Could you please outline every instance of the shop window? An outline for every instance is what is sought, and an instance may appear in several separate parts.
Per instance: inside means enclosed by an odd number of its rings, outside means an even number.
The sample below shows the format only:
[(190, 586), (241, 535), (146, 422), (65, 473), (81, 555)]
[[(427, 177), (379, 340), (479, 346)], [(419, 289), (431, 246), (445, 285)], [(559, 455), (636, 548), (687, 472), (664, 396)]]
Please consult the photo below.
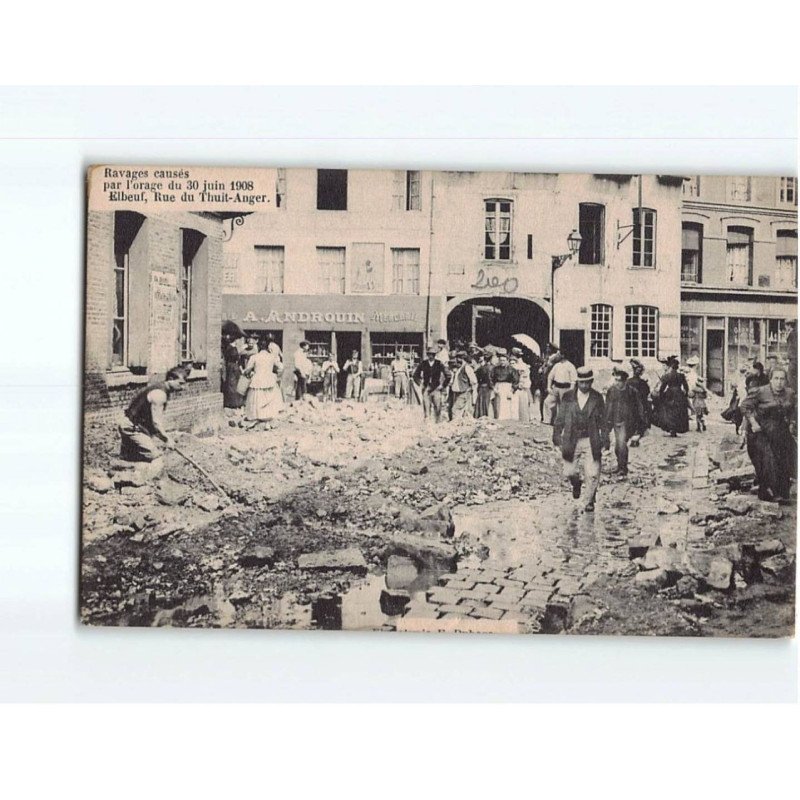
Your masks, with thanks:
[(318, 169), (317, 174), (317, 210), (347, 210), (347, 190), (348, 174), (347, 170), (333, 169)]
[(746, 176), (733, 176), (728, 179), (728, 197), (731, 202), (749, 202), (751, 199), (752, 189), (751, 178)]
[(730, 226), (727, 232), (727, 248), (726, 259), (728, 279), (730, 283), (739, 286), (752, 286), (753, 278), (753, 229), (748, 227)]
[(133, 290), (138, 289), (137, 294), (143, 295), (147, 288), (145, 283), (134, 268), (137, 250), (144, 244), (139, 236), (145, 217), (135, 212), (119, 211), (114, 216), (113, 311), (111, 337), (111, 357), (110, 362), (112, 367), (127, 367), (138, 359), (131, 358), (131, 338), (135, 336), (136, 325), (131, 326), (131, 307)]
[(702, 259), (703, 225), (695, 223), (682, 223), (682, 252), (681, 281), (685, 283), (702, 283)]
[(655, 210), (644, 208), (634, 208), (633, 213), (633, 253), (632, 262), (634, 267), (651, 268), (655, 267), (656, 239), (656, 214)]
[(392, 263), (393, 267), (392, 278), (392, 294), (418, 295), (420, 291), (420, 250), (413, 248), (392, 248)]
[(284, 246), (255, 246), (256, 260), (256, 291), (267, 293), (283, 293), (284, 287)]
[(762, 320), (749, 318), (728, 318), (727, 353), (727, 369), (734, 382), (741, 367), (749, 367), (753, 360), (761, 360), (765, 357), (762, 348)]
[(797, 243), (797, 230), (777, 230), (776, 235), (776, 255), (775, 288), (784, 289), (797, 288), (797, 262), (798, 258)]
[(310, 360), (320, 367), (323, 362), (331, 357), (332, 347), (332, 333), (329, 331), (305, 331), (305, 340), (309, 342), (309, 348), (308, 355)]
[(390, 366), (395, 357), (396, 353), (401, 352), (408, 361), (412, 368), (422, 359), (423, 337), (421, 333), (372, 333), (370, 339), (372, 355), (372, 366), (374, 377), (391, 378), (391, 370)]
[(797, 205), (797, 177), (781, 177), (780, 179), (779, 202), (783, 204)]
[(627, 306), (625, 320), (625, 357), (657, 357), (658, 351), (658, 309), (650, 306)]
[(787, 365), (789, 357), (788, 336), (789, 331), (786, 325), (786, 321), (782, 319), (768, 319), (766, 322), (767, 329), (766, 346), (766, 352), (767, 362), (775, 360), (775, 364)]
[(579, 257), (579, 264), (595, 265), (603, 263), (604, 227), (604, 220), (605, 210), (603, 205), (591, 203), (580, 203), (579, 208), (579, 231), (581, 238)]
[(600, 304), (591, 305), (590, 352), (591, 357), (600, 357), (611, 358), (612, 328), (613, 310), (610, 305)]
[(683, 182), (682, 189), (684, 196), (690, 198), (697, 198), (700, 194), (700, 190), (701, 180), (700, 176), (690, 176)]
[(513, 204), (511, 200), (495, 199), (485, 200), (485, 218), (484, 259), (489, 260), (507, 261), (512, 259), (511, 237), (512, 233), (512, 222)]
[(329, 294), (345, 294), (345, 277), (346, 247), (317, 247), (317, 257), (319, 269), (319, 278), (318, 285), (322, 293)]
[(681, 316), (680, 324), (681, 324), (680, 340), (681, 352), (681, 361), (685, 363), (688, 358), (695, 356), (701, 360), (701, 365), (697, 372), (702, 372), (703, 357), (702, 336), (702, 317), (696, 316)]

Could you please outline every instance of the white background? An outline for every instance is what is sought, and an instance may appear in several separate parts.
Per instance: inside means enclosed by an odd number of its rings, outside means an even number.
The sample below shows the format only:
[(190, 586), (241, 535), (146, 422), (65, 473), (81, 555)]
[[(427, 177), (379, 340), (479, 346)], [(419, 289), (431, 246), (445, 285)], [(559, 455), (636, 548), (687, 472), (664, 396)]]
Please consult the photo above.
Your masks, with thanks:
[(393, 635), (320, 632), (84, 629), (77, 622), (80, 397), (85, 168), (91, 163), (216, 164), (681, 173), (796, 174), (797, 101), (794, 88), (381, 88), (134, 88), (0, 89), (0, 214), (3, 226), (0, 353), (0, 700), (231, 701), (292, 700), (495, 701), (782, 701), (796, 699), (797, 642), (767, 641)]

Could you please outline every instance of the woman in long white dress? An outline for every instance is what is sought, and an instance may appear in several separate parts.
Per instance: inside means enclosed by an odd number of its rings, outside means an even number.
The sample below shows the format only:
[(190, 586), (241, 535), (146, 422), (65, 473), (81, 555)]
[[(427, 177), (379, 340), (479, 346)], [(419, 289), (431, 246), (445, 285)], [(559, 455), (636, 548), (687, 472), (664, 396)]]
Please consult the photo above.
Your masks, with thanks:
[(278, 380), (278, 376), (282, 371), (282, 364), (268, 348), (266, 344), (262, 339), (259, 343), (259, 351), (250, 357), (245, 368), (245, 374), (251, 377), (251, 382), (247, 392), (245, 404), (245, 419), (253, 421), (265, 421), (275, 418), (284, 406), (283, 399)]
[(522, 359), (522, 351), (514, 348), (511, 362), (511, 366), (516, 370), (519, 376), (519, 380), (517, 388), (513, 396), (513, 403), (512, 412), (513, 418), (525, 422), (531, 422), (531, 407), (532, 401), (531, 388), (532, 384), (530, 367)]

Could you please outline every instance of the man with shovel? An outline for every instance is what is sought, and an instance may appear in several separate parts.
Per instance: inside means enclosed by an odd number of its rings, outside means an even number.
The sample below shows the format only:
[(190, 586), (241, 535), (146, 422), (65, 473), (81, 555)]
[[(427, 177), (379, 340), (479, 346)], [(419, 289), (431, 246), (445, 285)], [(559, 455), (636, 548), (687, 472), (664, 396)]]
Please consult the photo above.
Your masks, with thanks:
[(163, 468), (163, 451), (158, 441), (168, 448), (174, 447), (173, 440), (166, 431), (165, 412), (170, 397), (182, 390), (190, 372), (190, 367), (178, 365), (167, 372), (165, 381), (150, 384), (134, 397), (125, 412), (125, 419), (119, 426), (121, 444), (120, 457), (128, 461), (149, 463), (149, 477), (156, 477)]

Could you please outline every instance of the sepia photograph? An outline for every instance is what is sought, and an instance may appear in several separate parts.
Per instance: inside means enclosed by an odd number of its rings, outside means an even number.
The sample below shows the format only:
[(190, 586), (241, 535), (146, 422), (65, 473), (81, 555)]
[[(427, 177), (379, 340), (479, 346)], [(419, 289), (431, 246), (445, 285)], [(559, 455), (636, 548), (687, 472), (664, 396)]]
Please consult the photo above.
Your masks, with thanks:
[(95, 166), (89, 170), (86, 236), (80, 615), (86, 626), (118, 626), (728, 637), (793, 637), (796, 551), (797, 177), (793, 176), (619, 174), (355, 169)]

